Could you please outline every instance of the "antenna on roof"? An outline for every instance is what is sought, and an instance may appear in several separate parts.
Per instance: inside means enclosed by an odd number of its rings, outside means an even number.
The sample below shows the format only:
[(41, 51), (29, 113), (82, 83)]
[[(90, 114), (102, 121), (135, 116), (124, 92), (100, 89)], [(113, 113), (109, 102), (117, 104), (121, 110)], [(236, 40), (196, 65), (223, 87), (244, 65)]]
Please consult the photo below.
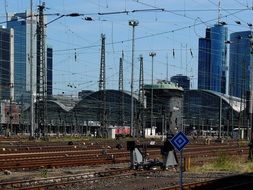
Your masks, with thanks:
[(219, 0), (218, 5), (218, 18), (217, 22), (219, 25), (221, 18), (221, 4), (220, 0)]
[(8, 21), (8, 17), (7, 6), (8, 8), (7, 0), (5, 0), (4, 4), (5, 2), (5, 9), (6, 19), (6, 23)]

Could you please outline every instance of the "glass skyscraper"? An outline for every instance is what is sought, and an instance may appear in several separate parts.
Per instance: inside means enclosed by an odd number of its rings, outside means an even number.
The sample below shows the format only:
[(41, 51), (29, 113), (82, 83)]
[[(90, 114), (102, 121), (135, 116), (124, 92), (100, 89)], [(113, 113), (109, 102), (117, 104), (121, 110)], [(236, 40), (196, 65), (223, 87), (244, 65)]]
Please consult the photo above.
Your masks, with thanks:
[(51, 96), (53, 93), (53, 49), (51, 47), (47, 47), (47, 95)]
[(253, 32), (249, 31), (244, 31), (240, 32), (236, 32), (231, 34), (230, 37), (230, 43), (229, 64), (229, 95), (235, 96), (238, 97), (244, 97), (249, 89), (250, 81), (250, 62), (252, 61), (251, 48), (251, 42), (250, 42), (253, 35)]
[[(10, 15), (10, 19), (7, 23), (7, 28), (11, 28), (14, 29), (14, 87), (15, 101), (29, 102), (30, 88), (30, 66), (29, 62), (30, 54), (30, 32), (31, 20), (29, 19), (29, 15), (26, 11), (26, 13), (17, 13), (13, 15)], [(37, 50), (36, 43), (36, 20), (34, 17), (33, 24), (33, 61), (34, 65), (33, 70), (33, 80), (35, 86), (36, 84), (36, 48)]]
[(206, 38), (200, 38), (199, 41), (198, 67), (198, 89), (204, 89), (211, 90), (223, 93), (226, 93), (226, 79), (227, 61), (226, 56), (227, 58), (227, 48), (225, 43), (227, 40), (227, 28), (220, 24), (216, 24), (212, 27), (206, 29)]
[(210, 89), (210, 61), (211, 53), (210, 32), (210, 28), (207, 28), (206, 31), (206, 37), (204, 38), (200, 38), (199, 41), (199, 46), (198, 63), (198, 89)]
[(13, 100), (13, 87), (14, 83), (13, 74), (13, 64), (14, 58), (13, 53), (13, 48), (14, 44), (13, 43), (14, 33), (12, 29), (8, 29), (2, 28), (0, 26), (0, 100), (9, 100), (11, 97)]

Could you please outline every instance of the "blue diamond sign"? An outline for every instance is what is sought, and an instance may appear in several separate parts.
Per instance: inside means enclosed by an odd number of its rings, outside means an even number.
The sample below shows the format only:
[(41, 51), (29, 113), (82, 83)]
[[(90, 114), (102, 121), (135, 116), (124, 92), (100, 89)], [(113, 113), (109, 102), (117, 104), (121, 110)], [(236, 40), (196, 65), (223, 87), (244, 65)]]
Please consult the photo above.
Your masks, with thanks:
[(189, 143), (189, 139), (187, 137), (184, 133), (180, 131), (180, 132), (177, 133), (170, 141), (173, 146), (179, 151), (180, 151)]

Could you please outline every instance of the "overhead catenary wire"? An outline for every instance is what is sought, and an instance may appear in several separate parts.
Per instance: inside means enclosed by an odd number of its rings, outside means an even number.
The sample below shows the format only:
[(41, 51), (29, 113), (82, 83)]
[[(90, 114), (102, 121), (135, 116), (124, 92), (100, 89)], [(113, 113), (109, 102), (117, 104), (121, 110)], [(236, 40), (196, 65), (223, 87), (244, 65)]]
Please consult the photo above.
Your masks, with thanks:
[[(186, 26), (181, 27), (167, 31), (151, 34), (138, 37), (134, 38), (137, 40), (139, 40), (153, 37), (163, 35), (170, 33), (177, 32), (186, 29), (206, 23), (217, 20), (217, 18), (213, 18), (215, 19), (210, 19), (202, 23), (198, 23)], [(54, 50), (54, 52), (67, 51), (73, 50), (76, 49), (86, 49), (90, 48), (99, 47), (99, 45), (97, 44), (95, 45), (86, 46), (75, 48), (62, 49)], [(222, 16), (222, 18), (225, 17), (233, 15), (243, 11), (245, 11), (245, 9), (243, 9), (238, 11)], [(126, 42), (130, 42), (132, 40), (130, 39), (126, 39), (128, 40), (124, 40), (113, 42), (114, 44), (118, 44)], [(107, 45), (111, 45), (111, 42), (107, 43), (105, 44)], [(247, 8), (246, 10), (248, 10)]]
[[(188, 10), (183, 10), (186, 11)], [(177, 49), (176, 47), (175, 50)], [(193, 49), (194, 49), (194, 48), (193, 47)], [(137, 51), (138, 51), (138, 50), (137, 49)], [(78, 53), (79, 55), (79, 52)]]

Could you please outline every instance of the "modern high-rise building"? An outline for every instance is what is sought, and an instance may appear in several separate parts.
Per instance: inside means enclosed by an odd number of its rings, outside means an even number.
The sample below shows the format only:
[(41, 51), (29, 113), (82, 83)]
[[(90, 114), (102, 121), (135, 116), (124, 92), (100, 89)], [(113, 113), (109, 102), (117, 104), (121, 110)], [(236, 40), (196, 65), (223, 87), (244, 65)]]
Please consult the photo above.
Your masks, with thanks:
[(226, 45), (227, 37), (227, 28), (223, 26), (224, 25), (219, 23), (210, 28), (206, 29), (206, 38), (200, 38), (199, 41), (198, 67), (198, 89), (204, 89), (211, 90), (223, 93), (226, 93), (226, 79), (227, 61), (226, 56), (227, 58), (227, 49)]
[(229, 64), (229, 95), (235, 96), (238, 97), (245, 97), (246, 93), (249, 89), (250, 81), (250, 64), (253, 60), (253, 58), (251, 52), (251, 41), (253, 37), (253, 32), (251, 31), (242, 31), (240, 32), (236, 32), (231, 34), (230, 37), (230, 43)]
[(8, 100), (12, 99), (13, 101), (14, 92), (14, 88), (13, 90), (14, 84), (14, 71), (13, 73), (14, 67), (14, 33), (13, 29), (9, 29), (1, 28), (0, 26), (0, 100)]
[(207, 28), (206, 31), (206, 37), (204, 38), (200, 38), (199, 41), (199, 45), (198, 62), (198, 89), (210, 89), (210, 75), (211, 49), (210, 30), (210, 28)]
[(53, 93), (53, 49), (51, 47), (47, 47), (47, 95), (51, 96)]
[[(19, 13), (8, 15), (9, 19), (7, 23), (7, 28), (12, 28), (14, 31), (14, 93), (14, 97), (15, 101), (29, 102), (30, 90), (30, 67), (29, 60), (31, 56), (30, 53), (31, 42), (30, 39), (30, 34), (31, 20), (28, 11), (24, 13)], [(32, 48), (33, 66), (34, 64), (33, 71), (33, 84), (35, 90), (36, 82), (36, 68), (37, 62), (36, 58), (37, 48), (36, 43), (37, 45), (36, 34), (36, 18), (34, 18), (32, 24), (33, 22), (32, 38), (33, 36), (32, 43)]]
[(188, 76), (184, 76), (184, 75), (179, 74), (171, 77), (171, 82), (176, 83), (185, 90), (189, 90), (190, 88), (190, 78)]

